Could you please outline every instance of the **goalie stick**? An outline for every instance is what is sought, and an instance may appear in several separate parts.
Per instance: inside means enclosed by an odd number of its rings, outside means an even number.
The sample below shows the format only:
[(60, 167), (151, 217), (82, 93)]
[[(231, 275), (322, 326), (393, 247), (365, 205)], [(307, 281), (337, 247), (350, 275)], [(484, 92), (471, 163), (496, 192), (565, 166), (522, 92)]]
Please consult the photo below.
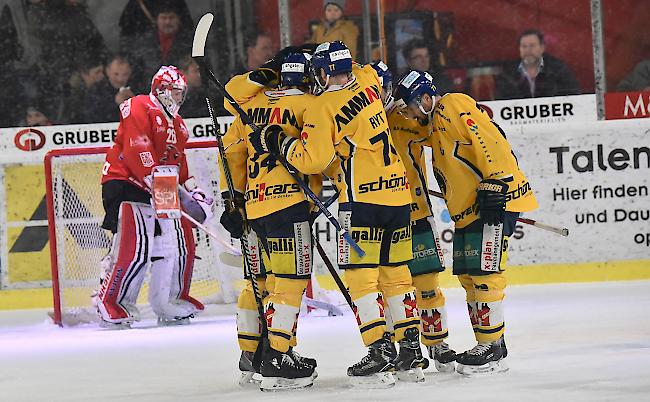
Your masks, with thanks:
[[(237, 112), (244, 123), (250, 127), (255, 132), (259, 132), (260, 128), (256, 125), (244, 110), (237, 103), (227, 91), (222, 83), (213, 74), (204, 58), (204, 47), (208, 32), (214, 16), (210, 13), (205, 13), (197, 25), (192, 52), (192, 56), (202, 68), (206, 76), (216, 87), (228, 101)], [(282, 155), (278, 155), (278, 160), (292, 176), (303, 191), (315, 204), (342, 235), (345, 240), (355, 251), (361, 257), (365, 256), (365, 253), (353, 239), (347, 231), (344, 231), (337, 219), (332, 215), (313, 192), (298, 175), (296, 169), (292, 167)], [(197, 41), (196, 35), (200, 30), (203, 32), (204, 36), (201, 40)]]
[[(261, 328), (260, 335), (260, 339), (252, 360), (253, 365), (257, 371), (260, 368), (264, 346), (264, 342), (268, 337), (268, 330), (263, 307), (262, 298), (255, 274), (252, 271), (248, 252), (249, 248), (247, 235), (250, 230), (247, 220), (245, 209), (243, 209), (242, 213), (244, 224), (244, 233), (240, 240), (241, 247), (244, 263), (244, 271), (249, 277), (257, 307), (258, 313), (258, 317)], [(212, 14), (208, 13), (203, 16), (197, 25), (193, 40), (192, 56), (202, 68), (202, 78), (205, 80), (208, 76), (209, 68), (206, 61), (203, 59), (206, 41), (213, 18)], [(236, 192), (226, 156), (221, 133), (212, 106), (209, 96), (205, 97), (206, 102), (210, 117), (215, 128), (217, 145), (230, 196), (230, 200), (227, 201), (233, 209), (237, 208), (235, 204), (235, 194)]]
[[(561, 235), (565, 237), (569, 235), (569, 229), (550, 225), (542, 223), (532, 219), (524, 218), (520, 217), (516, 219), (518, 222), (526, 224)], [(434, 196), (438, 198), (444, 199), (443, 194), (434, 190), (428, 189), (428, 194)]]

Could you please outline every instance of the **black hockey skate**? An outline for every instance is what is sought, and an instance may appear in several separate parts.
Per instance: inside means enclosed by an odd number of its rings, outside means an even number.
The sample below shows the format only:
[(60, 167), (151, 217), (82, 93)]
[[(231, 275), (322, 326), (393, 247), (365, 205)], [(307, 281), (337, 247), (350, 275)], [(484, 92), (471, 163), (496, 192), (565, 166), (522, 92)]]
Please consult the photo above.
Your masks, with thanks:
[(458, 356), (456, 360), (457, 364), (456, 372), (466, 375), (493, 373), (500, 372), (506, 372), (508, 368), (503, 360), (507, 355), (507, 351), (503, 337), (498, 340), (490, 343), (479, 343), (473, 348)]
[(347, 373), (353, 386), (368, 388), (388, 388), (394, 386), (395, 380), (391, 373), (395, 368), (393, 361), (395, 358), (395, 348), (390, 339), (390, 334), (385, 333), (383, 337), (369, 346), (368, 354), (359, 362), (348, 368)]
[(451, 372), (455, 371), (455, 362), (457, 358), (456, 352), (448, 346), (450, 345), (443, 341), (428, 347), (429, 356), (434, 360), (434, 364), (436, 368), (439, 372)]
[(417, 328), (410, 328), (405, 331), (405, 338), (399, 342), (399, 353), (394, 362), (397, 372), (397, 376), (399, 380), (409, 382), (421, 382), (425, 380), (423, 370), (429, 366), (429, 362), (427, 358), (423, 356), (419, 339), (419, 332)]
[(241, 372), (241, 377), (238, 383), (243, 386), (250, 384), (260, 384), (262, 380), (262, 376), (257, 369), (255, 370), (253, 363), (254, 352), (242, 351), (239, 362), (239, 368)]
[(302, 364), (312, 367), (313, 370), (317, 367), (317, 363), (316, 359), (302, 356), (295, 351), (292, 347), (290, 347), (287, 353), (291, 355), (292, 355), (293, 359), (297, 361)]
[(273, 391), (305, 388), (311, 386), (315, 377), (314, 364), (313, 366), (303, 361), (303, 357), (295, 358), (294, 353), (291, 349), (285, 354), (274, 349), (270, 348), (267, 352), (262, 362), (261, 369), (261, 373), (263, 378), (259, 388), (263, 391)]

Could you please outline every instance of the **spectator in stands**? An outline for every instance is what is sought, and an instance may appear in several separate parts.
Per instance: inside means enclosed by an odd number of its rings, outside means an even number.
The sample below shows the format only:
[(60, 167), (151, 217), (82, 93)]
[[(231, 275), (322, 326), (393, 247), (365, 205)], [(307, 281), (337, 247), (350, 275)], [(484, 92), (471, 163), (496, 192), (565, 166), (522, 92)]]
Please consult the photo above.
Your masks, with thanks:
[(131, 65), (126, 55), (119, 53), (109, 58), (105, 70), (106, 78), (92, 86), (84, 98), (84, 107), (79, 119), (79, 123), (119, 122), (120, 113), (119, 110), (119, 105), (124, 101), (136, 95), (129, 86), (129, 82), (132, 71)]
[(19, 71), (18, 65), (23, 53), (23, 48), (20, 42), (16, 26), (14, 23), (12, 13), (8, 5), (5, 5), (0, 13), (0, 72), (0, 86), (2, 93), (0, 97), (0, 127), (4, 127), (17, 126), (21, 118), (26, 106), (23, 102), (24, 96), (24, 91), (22, 86), (18, 77)]
[[(157, 24), (155, 16), (157, 13), (157, 6), (163, 2), (157, 0), (129, 0), (123, 10), (119, 20), (120, 32), (120, 48), (125, 49), (139, 36), (149, 31), (155, 30)], [(174, 3), (179, 14), (182, 26), (190, 27), (194, 24), (185, 0), (171, 0), (167, 2)]]
[(335, 1), (323, 0), (324, 14), (324, 18), (321, 22), (315, 29), (309, 42), (317, 43), (328, 42), (339, 40), (346, 44), (351, 53), (353, 59), (355, 59), (357, 48), (359, 31), (356, 25), (351, 21), (344, 18), (345, 0), (339, 0)]
[(646, 59), (637, 64), (632, 72), (631, 72), (617, 85), (616, 90), (621, 92), (632, 91), (650, 91), (650, 59)]
[(265, 32), (260, 31), (246, 38), (246, 64), (237, 66), (231, 75), (236, 75), (256, 69), (262, 64), (270, 59), (275, 53), (274, 47), (270, 36)]
[(502, 73), (497, 80), (497, 99), (512, 99), (580, 94), (581, 90), (573, 74), (565, 63), (545, 52), (544, 36), (542, 32), (534, 29), (523, 31), (518, 40), (521, 60), (513, 63), (507, 63)]
[(24, 120), (20, 124), (20, 126), (28, 127), (45, 126), (50, 126), (55, 123), (50, 119), (51, 112), (48, 106), (45, 101), (41, 100), (32, 100), (29, 104), (25, 111)]
[(409, 70), (416, 70), (429, 72), (432, 75), (437, 87), (438, 94), (442, 95), (449, 92), (453, 92), (453, 83), (442, 71), (442, 70), (432, 65), (430, 51), (428, 46), (422, 39), (415, 38), (404, 44), (402, 51), (402, 53), (407, 63)]
[(132, 46), (124, 50), (131, 55), (136, 67), (135, 73), (137, 82), (137, 92), (148, 93), (150, 86), (150, 79), (162, 65), (179, 65), (185, 56), (191, 53), (191, 49), (193, 37), (193, 26), (184, 26), (181, 21), (181, 11), (178, 3), (170, 0), (164, 0), (156, 8), (156, 30), (148, 31), (137, 37)]
[[(27, 20), (34, 37), (40, 44), (40, 54), (35, 70), (40, 71), (41, 75), (37, 80), (39, 84), (39, 95), (52, 100), (59, 99), (65, 95), (65, 87), (70, 77), (77, 67), (77, 58), (83, 55), (89, 55), (97, 59), (104, 59), (107, 53), (107, 49), (103, 38), (88, 13), (85, 2), (80, 0), (50, 0), (39, 2), (32, 1), (27, 11)], [(55, 121), (61, 111), (57, 111)]]
[(79, 123), (82, 119), (82, 113), (85, 108), (84, 102), (91, 87), (100, 82), (104, 77), (104, 61), (89, 57), (82, 57), (77, 70), (70, 78), (68, 88), (65, 94), (63, 111), (60, 123)]
[[(184, 119), (189, 118), (208, 117), (209, 115), (206, 104), (205, 99), (207, 92), (206, 88), (202, 85), (199, 65), (188, 55), (179, 65), (180, 70), (184, 73), (187, 83), (187, 92), (185, 100), (180, 109), (179, 113)], [(222, 106), (212, 104), (213, 108), (219, 108), (220, 111)], [(223, 104), (221, 100), (220, 104)]]

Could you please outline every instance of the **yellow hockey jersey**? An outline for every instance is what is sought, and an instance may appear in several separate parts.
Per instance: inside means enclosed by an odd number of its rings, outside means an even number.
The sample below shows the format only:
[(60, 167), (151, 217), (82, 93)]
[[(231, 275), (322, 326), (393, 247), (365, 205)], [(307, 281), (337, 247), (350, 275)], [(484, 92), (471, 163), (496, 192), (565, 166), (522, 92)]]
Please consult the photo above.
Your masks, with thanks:
[(286, 146), (287, 160), (302, 173), (315, 174), (326, 170), (340, 191), (340, 202), (357, 202), (391, 206), (401, 206), (410, 204), (411, 200), (405, 168), (393, 144), (389, 131), (387, 118), (380, 96), (381, 88), (377, 74), (371, 66), (360, 67), (356, 64), (353, 68), (354, 79), (345, 85), (337, 85), (331, 86), (319, 96), (312, 98), (304, 114), (304, 123), (300, 139), (294, 141)]
[[(250, 71), (242, 74), (233, 76), (226, 84), (225, 87), (226, 91), (230, 94), (237, 104), (241, 105), (251, 100), (261, 91), (266, 88), (262, 85), (249, 79)], [(238, 114), (234, 108), (227, 99), (224, 98), (224, 108), (233, 115), (237, 116)]]
[[(237, 117), (223, 138), (224, 146), (235, 188), (245, 194), (246, 210), (249, 219), (256, 219), (291, 206), (307, 199), (300, 187), (285, 168), (269, 154), (258, 154), (250, 143), (249, 136), (252, 130)], [(298, 138), (303, 124), (303, 115), (307, 100), (313, 96), (296, 89), (260, 91), (250, 100), (242, 105), (242, 109), (251, 117), (254, 123), (260, 127), (269, 124), (279, 124), (287, 135)], [(227, 187), (222, 165), (220, 163), (221, 175), (221, 190), (226, 191)], [(321, 186), (318, 182), (312, 178), (312, 185)], [(309, 176), (304, 176), (305, 183), (310, 183)]]
[(424, 146), (430, 146), (429, 138), (431, 129), (429, 125), (425, 126), (420, 125), (416, 120), (406, 118), (396, 110), (394, 109), (388, 113), (388, 119), (391, 135), (396, 149), (404, 164), (406, 170), (412, 199), (411, 206), (411, 221), (415, 221), (432, 215), (432, 209), (428, 193), (428, 185)]
[(506, 211), (518, 212), (530, 211), (537, 208), (537, 202), (529, 182), (518, 166), (517, 160), (503, 131), (478, 105), (474, 99), (462, 93), (451, 93), (442, 97), (435, 106), (433, 120), (433, 132), (429, 140), (432, 148), (434, 174), (445, 199), (451, 216), (458, 228), (465, 227), (477, 218), (476, 190), (479, 182), (487, 178), (500, 179), (508, 184)]

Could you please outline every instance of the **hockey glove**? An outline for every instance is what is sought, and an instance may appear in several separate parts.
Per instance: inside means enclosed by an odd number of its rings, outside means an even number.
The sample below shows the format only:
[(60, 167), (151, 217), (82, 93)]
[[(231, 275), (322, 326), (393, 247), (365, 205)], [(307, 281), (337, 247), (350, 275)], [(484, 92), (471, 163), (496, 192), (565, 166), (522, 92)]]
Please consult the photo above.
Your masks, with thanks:
[(235, 193), (235, 197), (234, 206), (230, 199), (230, 192), (221, 194), (225, 202), (225, 209), (220, 218), (220, 222), (225, 229), (230, 233), (233, 238), (241, 238), (244, 231), (244, 225), (243, 216), (240, 209), (244, 208), (245, 202), (242, 193)]
[(292, 53), (308, 52), (312, 53), (316, 46), (312, 44), (306, 44), (299, 47), (297, 46), (287, 46), (281, 50), (269, 60), (267, 61), (258, 68), (254, 70), (249, 74), (249, 78), (253, 81), (268, 87), (277, 87), (280, 82), (280, 76), (282, 64), (287, 56)]
[(288, 137), (284, 133), (281, 126), (277, 125), (269, 125), (262, 128), (262, 130), (251, 133), (249, 137), (251, 143), (256, 152), (260, 154), (267, 153), (279, 155), (284, 141)]
[(485, 179), (479, 183), (477, 190), (477, 199), (480, 218), (485, 224), (492, 225), (497, 225), (503, 223), (505, 214), (506, 198), (506, 194), (509, 186), (503, 181), (496, 179)]
[(184, 210), (197, 221), (203, 224), (214, 216), (214, 199), (208, 195), (207, 195), (205, 191), (198, 187), (194, 177), (190, 177), (183, 185), (180, 194), (181, 206), (182, 204)]

